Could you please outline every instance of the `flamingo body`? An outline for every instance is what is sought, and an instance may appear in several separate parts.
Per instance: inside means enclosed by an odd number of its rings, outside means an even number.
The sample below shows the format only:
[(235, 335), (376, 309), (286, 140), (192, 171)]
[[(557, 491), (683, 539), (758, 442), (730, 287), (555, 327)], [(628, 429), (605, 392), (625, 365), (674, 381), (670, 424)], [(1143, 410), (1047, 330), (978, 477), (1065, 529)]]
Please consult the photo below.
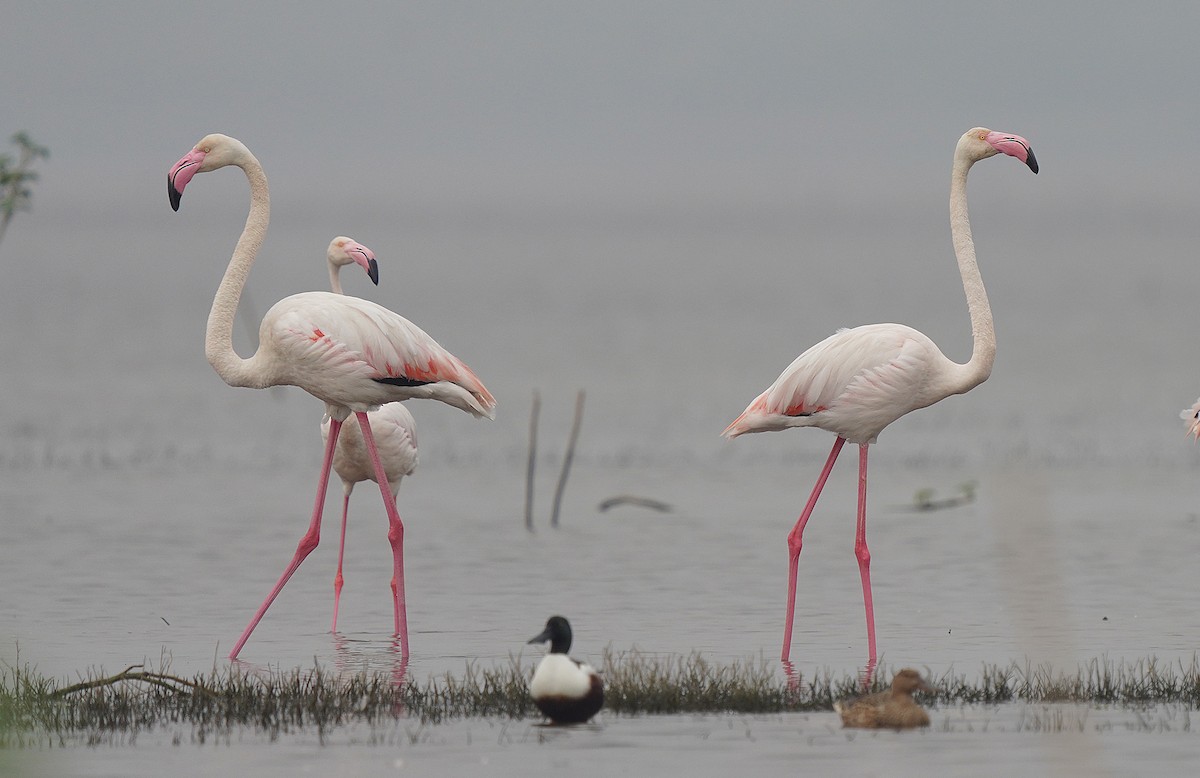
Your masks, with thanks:
[(260, 360), (253, 386), (295, 385), (325, 401), (327, 405), (353, 412), (371, 410), (386, 403), (415, 398), (438, 400), (479, 417), (494, 418), (494, 399), (471, 370), (410, 321), (371, 301), (329, 292), (305, 292), (282, 299), (267, 312), (260, 327), (260, 349), (253, 359)]
[(909, 326), (888, 323), (842, 329), (802, 353), (724, 432), (729, 439), (749, 432), (776, 431), (794, 427), (820, 427), (854, 443), (873, 443), (885, 427), (908, 412), (931, 405), (952, 393), (967, 391), (957, 378), (963, 367), (947, 358), (930, 338)]
[[(401, 479), (415, 472), (418, 461), (418, 452), (415, 421), (410, 411), (401, 403), (389, 403), (368, 414), (380, 459), (383, 463), (387, 481), (394, 494), (398, 493)], [(351, 492), (355, 484), (365, 481), (375, 481), (377, 477), (360, 429), (350, 426), (343, 429), (334, 455), (333, 468), (343, 482), (346, 493)], [(327, 441), (331, 420), (325, 417), (321, 426), (322, 438)]]
[(897, 324), (876, 324), (841, 330), (803, 352), (722, 433), (730, 439), (749, 432), (775, 431), (796, 427), (817, 427), (835, 433), (835, 442), (805, 506), (788, 537), (789, 574), (782, 661), (789, 660), (796, 591), (797, 567), (804, 529), (843, 445), (848, 441), (860, 445), (858, 502), (855, 547), (863, 590), (869, 651), (868, 676), (874, 669), (877, 654), (869, 568), (871, 556), (866, 541), (866, 493), (868, 448), (888, 425), (905, 414), (976, 387), (990, 376), (995, 357), (995, 337), (991, 310), (977, 264), (967, 211), (966, 178), (973, 163), (1002, 153), (1017, 158), (1037, 174), (1039, 165), (1026, 139), (977, 127), (963, 134), (956, 145), (952, 169), (950, 207), (952, 237), (972, 324), (973, 350), (969, 362), (959, 365), (946, 357), (930, 338), (913, 328)]

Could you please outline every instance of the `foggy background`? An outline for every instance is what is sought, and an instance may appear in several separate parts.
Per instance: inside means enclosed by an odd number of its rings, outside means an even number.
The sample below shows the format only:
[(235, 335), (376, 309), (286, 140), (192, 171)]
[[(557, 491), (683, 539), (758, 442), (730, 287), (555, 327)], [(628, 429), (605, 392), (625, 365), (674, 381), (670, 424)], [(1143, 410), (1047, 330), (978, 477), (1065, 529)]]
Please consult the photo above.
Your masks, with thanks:
[[(0, 452), (10, 461), (227, 462), (316, 468), (320, 403), (293, 389), (255, 393), (225, 388), (202, 357), (207, 308), (249, 207), (245, 179), (234, 169), (203, 177), (172, 214), (163, 189), (167, 168), (209, 131), (240, 137), (261, 160), (272, 184), (272, 226), (247, 288), (258, 318), (275, 299), (327, 285), (322, 252), (332, 236), (347, 233), (376, 250), (382, 285), (350, 274), (346, 289), (403, 313), (471, 366), (499, 399), (498, 421), (484, 424), (432, 402), (417, 405), (424, 459), (522, 466), (531, 390), (543, 392), (543, 447), (562, 447), (576, 389), (589, 391), (579, 463), (665, 462), (735, 472), (739, 462), (822, 459), (830, 440), (815, 431), (723, 441), (717, 435), (801, 350), (842, 326), (896, 320), (926, 331), (957, 362), (970, 356), (970, 326), (949, 238), (947, 203), (951, 155), (958, 135), (975, 124), (1026, 136), (1042, 165), (1038, 177), (1005, 157), (975, 167), (969, 193), (978, 255), (995, 314), (999, 350), (993, 377), (977, 390), (901, 420), (881, 436), (880, 462), (1131, 464), (1191, 468), (1198, 458), (1176, 415), (1200, 393), (1200, 372), (1193, 364), (1198, 121), (1196, 32), (1200, 11), (1193, 3), (624, 3), (172, 4), (7, 3), (0, 29), (0, 134), (24, 130), (52, 152), (39, 166), (31, 213), (18, 213), (0, 250), (0, 353), (4, 392)], [(239, 321), (236, 345), (247, 356), (254, 345)]]

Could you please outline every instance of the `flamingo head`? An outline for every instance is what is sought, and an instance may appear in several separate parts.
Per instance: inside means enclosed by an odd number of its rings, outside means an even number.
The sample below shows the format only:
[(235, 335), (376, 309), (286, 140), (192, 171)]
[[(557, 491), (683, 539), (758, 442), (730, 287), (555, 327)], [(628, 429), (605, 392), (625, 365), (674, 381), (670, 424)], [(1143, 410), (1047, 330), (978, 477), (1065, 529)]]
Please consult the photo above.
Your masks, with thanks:
[(191, 151), (174, 164), (168, 174), (168, 194), (172, 209), (178, 211), (184, 188), (196, 173), (212, 171), (231, 164), (239, 164), (248, 158), (253, 158), (247, 147), (236, 139), (219, 133), (207, 135), (196, 144)]
[(1180, 418), (1185, 420), (1185, 428), (1188, 434), (1192, 435), (1196, 439), (1200, 439), (1200, 398), (1196, 403), (1188, 409), (1184, 409), (1180, 414)]
[(960, 140), (959, 146), (970, 154), (973, 161), (984, 159), (999, 153), (1003, 153), (1016, 158), (1025, 164), (1036, 174), (1040, 170), (1037, 161), (1028, 141), (1020, 135), (996, 132), (979, 126), (968, 131)]
[(366, 272), (373, 284), (378, 285), (378, 266), (373, 251), (369, 248), (349, 237), (339, 236), (333, 240), (329, 246), (327, 256), (331, 268), (336, 269), (352, 263), (358, 264)]

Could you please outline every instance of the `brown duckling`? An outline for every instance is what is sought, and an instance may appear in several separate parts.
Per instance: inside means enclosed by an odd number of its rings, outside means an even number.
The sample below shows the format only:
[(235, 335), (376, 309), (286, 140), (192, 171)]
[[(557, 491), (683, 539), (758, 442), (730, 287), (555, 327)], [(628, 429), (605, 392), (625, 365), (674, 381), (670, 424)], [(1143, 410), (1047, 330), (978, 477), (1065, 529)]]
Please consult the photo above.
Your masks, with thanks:
[(834, 709), (841, 715), (844, 727), (865, 728), (911, 728), (928, 726), (930, 722), (928, 714), (913, 699), (913, 691), (938, 692), (916, 670), (909, 668), (895, 673), (890, 690), (874, 694), (835, 703)]

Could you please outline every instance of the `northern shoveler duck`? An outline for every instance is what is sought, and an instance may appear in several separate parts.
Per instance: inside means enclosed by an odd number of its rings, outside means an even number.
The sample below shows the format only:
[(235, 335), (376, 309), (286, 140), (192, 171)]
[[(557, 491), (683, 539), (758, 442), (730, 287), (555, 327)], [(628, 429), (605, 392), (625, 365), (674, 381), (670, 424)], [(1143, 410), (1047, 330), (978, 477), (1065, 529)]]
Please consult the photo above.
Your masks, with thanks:
[(571, 627), (565, 617), (553, 616), (547, 622), (544, 631), (528, 641), (531, 645), (550, 642), (549, 652), (537, 666), (530, 684), (530, 693), (539, 710), (555, 724), (570, 724), (586, 722), (600, 710), (603, 704), (603, 685), (600, 675), (594, 668), (567, 655), (572, 639)]
[(890, 690), (836, 703), (834, 708), (841, 716), (844, 727), (865, 728), (911, 728), (928, 726), (930, 722), (928, 714), (913, 699), (913, 692), (918, 690), (930, 693), (938, 692), (916, 670), (909, 668), (895, 673)]

